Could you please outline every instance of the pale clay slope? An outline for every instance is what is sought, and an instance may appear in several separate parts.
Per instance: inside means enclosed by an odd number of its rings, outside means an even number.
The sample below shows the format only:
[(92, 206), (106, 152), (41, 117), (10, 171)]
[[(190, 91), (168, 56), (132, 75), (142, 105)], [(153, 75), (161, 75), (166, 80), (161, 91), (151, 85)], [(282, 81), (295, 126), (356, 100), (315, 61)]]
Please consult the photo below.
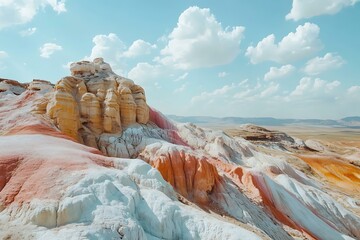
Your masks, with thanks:
[[(4, 209), (0, 214), (0, 238), (5, 238), (12, 235), (28, 239), (79, 239), (83, 237), (90, 239), (104, 239), (124, 237), (123, 239), (229, 239), (261, 239), (254, 234), (234, 225), (220, 221), (199, 211), (191, 208), (177, 201), (176, 195), (171, 186), (163, 180), (160, 173), (141, 160), (131, 159), (106, 159), (114, 163), (114, 168), (110, 169), (89, 163), (88, 157), (82, 157), (84, 153), (68, 140), (39, 135), (20, 135), (0, 138), (0, 145), (4, 155), (18, 153), (32, 153), (29, 157), (36, 157), (50, 159), (56, 151), (64, 155), (71, 154), (72, 159), (68, 161), (79, 161), (90, 165), (88, 169), (70, 172), (69, 176), (63, 176), (69, 187), (61, 190), (61, 186), (56, 186), (63, 196), (58, 200), (34, 199), (19, 208), (14, 204)], [(29, 231), (18, 230), (24, 225)], [(32, 151), (37, 146), (44, 146), (36, 151)], [(17, 149), (19, 144), (23, 146), (22, 150)]]
[[(0, 148), (5, 149), (0, 156), (5, 161), (11, 160), (27, 166), (36, 166), (36, 172), (26, 171), (30, 179), (21, 179), (23, 168), (14, 171), (0, 166), (0, 174), (14, 174), (0, 190), (3, 195), (0, 216), (0, 237), (56, 239), (107, 239), (111, 238), (136, 239), (260, 239), (269, 237), (273, 239), (292, 239), (289, 233), (299, 238), (312, 237), (319, 239), (345, 239), (360, 238), (359, 217), (344, 208), (322, 190), (322, 184), (295, 169), (282, 159), (257, 152), (256, 147), (242, 138), (231, 138), (222, 132), (203, 129), (191, 124), (176, 124), (168, 120), (160, 113), (148, 107), (143, 89), (129, 80), (116, 75), (101, 58), (92, 62), (74, 63), (71, 68), (73, 76), (62, 79), (55, 87), (55, 91), (44, 82), (30, 83), (31, 88), (18, 96), (12, 95), (11, 86), (7, 86), (6, 91), (0, 92), (0, 132), (11, 136), (0, 136)], [(203, 211), (179, 202), (175, 191), (202, 207), (245, 223), (252, 232)], [(81, 143), (97, 148), (112, 158), (103, 157), (93, 150), (66, 139), (60, 133), (40, 128), (36, 130), (40, 125), (52, 129), (57, 129)], [(33, 131), (46, 135), (26, 135), (28, 130), (20, 130), (25, 126), (32, 126)], [(26, 156), (23, 160), (15, 156)], [(143, 160), (130, 159), (139, 157)]]

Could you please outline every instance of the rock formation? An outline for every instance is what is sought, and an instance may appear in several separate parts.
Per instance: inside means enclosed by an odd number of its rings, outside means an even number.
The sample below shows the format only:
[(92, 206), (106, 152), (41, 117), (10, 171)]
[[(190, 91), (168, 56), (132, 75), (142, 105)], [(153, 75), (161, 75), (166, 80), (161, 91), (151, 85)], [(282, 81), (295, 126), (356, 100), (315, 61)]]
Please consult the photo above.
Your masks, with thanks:
[[(121, 134), (123, 129), (136, 123), (143, 124), (147, 124), (149, 120), (149, 108), (146, 103), (145, 93), (142, 87), (137, 85), (132, 81), (119, 76), (112, 72), (111, 67), (100, 58), (96, 58), (93, 62), (86, 61), (71, 63), (70, 70), (72, 75), (61, 79), (54, 87), (55, 91), (47, 97), (48, 99), (44, 101), (39, 101), (34, 108), (34, 112), (39, 113), (46, 107), (46, 113), (53, 121), (56, 126), (65, 134), (82, 143), (87, 143), (92, 146), (98, 148), (97, 142), (103, 133), (114, 134)], [(30, 85), (35, 88), (33, 83)]]
[(81, 121), (83, 125), (87, 127), (93, 132), (97, 134), (101, 133), (103, 129), (102, 122), (102, 118), (101, 105), (96, 95), (87, 92), (83, 94), (82, 95), (80, 102), (80, 109)]
[(28, 85), (19, 83), (16, 81), (8, 79), (4, 79), (0, 78), (0, 95), (11, 94), (19, 95), (25, 91)]
[(139, 157), (147, 162), (152, 166), (159, 170), (165, 180), (171, 184), (182, 196), (192, 199), (196, 202), (202, 204), (208, 204), (210, 200), (209, 198), (209, 194), (213, 189), (219, 177), (216, 168), (211, 164), (207, 160), (204, 156), (199, 156), (189, 148), (183, 147), (181, 148), (175, 145), (163, 144), (156, 144), (148, 145)]
[(245, 126), (232, 137), (224, 132), (201, 128), (191, 123), (181, 124), (170, 121), (163, 114), (147, 106), (144, 89), (129, 79), (116, 75), (100, 57), (91, 62), (85, 61), (70, 64), (71, 76), (64, 77), (55, 86), (43, 80), (35, 80), (28, 84), (22, 84), (12, 80), (0, 78), (0, 239), (228, 239), (346, 239), (360, 239), (360, 196), (358, 191), (360, 180), (360, 168), (346, 161), (348, 157), (360, 156), (360, 150), (354, 147), (343, 150), (348, 156), (335, 155), (328, 145), (310, 141), (302, 142), (286, 134), (254, 126)]
[(105, 132), (110, 133), (117, 133), (121, 132), (121, 127), (120, 114), (119, 103), (118, 105), (119, 100), (113, 88), (107, 90), (107, 92), (104, 103), (104, 114), (103, 127)]
[[(124, 126), (128, 126), (136, 122), (137, 116), (137, 110), (136, 112), (137, 107), (135, 102), (131, 91), (129, 87), (125, 86), (119, 86), (118, 90), (120, 95), (120, 103), (121, 121)], [(123, 82), (126, 83), (128, 82)]]

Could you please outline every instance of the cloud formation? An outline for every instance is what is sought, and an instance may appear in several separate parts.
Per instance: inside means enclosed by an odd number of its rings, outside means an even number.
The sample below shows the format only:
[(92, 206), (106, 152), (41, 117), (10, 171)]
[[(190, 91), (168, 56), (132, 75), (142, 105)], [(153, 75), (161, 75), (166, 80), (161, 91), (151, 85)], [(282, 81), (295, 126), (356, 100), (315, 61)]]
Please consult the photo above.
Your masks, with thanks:
[(203, 92), (199, 95), (192, 97), (191, 102), (194, 103), (201, 101), (207, 101), (211, 102), (213, 101), (215, 97), (219, 97), (219, 96), (223, 97), (237, 86), (237, 85), (233, 83), (230, 85), (225, 85), (222, 87), (214, 90), (210, 92), (205, 91)]
[(66, 11), (65, 0), (5, 0), (0, 0), (0, 29), (8, 27), (15, 25), (22, 24), (26, 23), (32, 20), (34, 16), (38, 13), (39, 9), (49, 6), (56, 12), (59, 14)]
[(36, 32), (37, 28), (35, 27), (31, 27), (33, 28), (29, 28), (21, 31), (18, 33), (23, 37), (30, 36), (32, 35)]
[(311, 18), (312, 17), (322, 15), (329, 15), (338, 13), (341, 10), (346, 7), (355, 5), (360, 0), (315, 0), (317, 1), (311, 0), (293, 0), (292, 4), (292, 8), (289, 14), (285, 15), (287, 20), (293, 20), (297, 21), (301, 19)]
[(340, 68), (345, 62), (342, 58), (341, 56), (333, 55), (332, 53), (328, 53), (323, 56), (325, 57), (316, 57), (308, 61), (305, 66), (304, 71), (306, 74), (311, 75), (317, 75), (323, 72), (334, 69)]
[(290, 96), (303, 96), (310, 97), (315, 95), (319, 96), (319, 94), (324, 93), (328, 93), (340, 86), (340, 82), (339, 81), (335, 81), (329, 82), (318, 78), (314, 79), (309, 77), (303, 77), (300, 81), (295, 90), (290, 93)]
[(300, 25), (297, 27), (295, 32), (291, 32), (286, 36), (278, 43), (275, 43), (275, 35), (273, 34), (269, 35), (262, 40), (254, 47), (252, 46), (248, 47), (245, 55), (250, 58), (251, 63), (256, 64), (265, 61), (272, 61), (285, 64), (307, 57), (322, 49), (322, 44), (319, 37), (320, 28), (315, 24), (306, 22), (304, 25)]
[(108, 62), (112, 65), (117, 65), (118, 60), (119, 61), (123, 54), (126, 48), (125, 44), (119, 39), (117, 35), (113, 33), (109, 33), (108, 35), (98, 35), (94, 36), (92, 42), (93, 40), (94, 45), (91, 51), (90, 57), (88, 58), (92, 59), (100, 57), (103, 57)]
[(46, 43), (41, 46), (40, 49), (40, 56), (44, 58), (50, 58), (51, 55), (58, 51), (60, 51), (62, 50), (62, 46), (58, 45), (54, 43)]
[(360, 86), (350, 86), (352, 87), (348, 88), (347, 93), (352, 94), (350, 95), (355, 95), (360, 96), (357, 94), (360, 94)]
[[(86, 56), (85, 59), (90, 60), (100, 57), (104, 58), (112, 67), (114, 71), (120, 74), (125, 75), (125, 66), (126, 58), (134, 58), (139, 56), (144, 55), (150, 54), (152, 50), (156, 48), (156, 45), (152, 45), (149, 43), (141, 39), (135, 40), (128, 49), (125, 44), (115, 33), (110, 33), (107, 35), (102, 34), (94, 36), (92, 40), (94, 44), (90, 56)], [(135, 71), (141, 71), (142, 67), (146, 66), (140, 63), (140, 66), (136, 67), (132, 73), (135, 77)]]
[(141, 39), (137, 39), (139, 40), (134, 41), (127, 51), (122, 54), (126, 57), (132, 58), (144, 55), (150, 54), (153, 49), (156, 49), (157, 46), (156, 45), (152, 45), (149, 43)]
[(220, 22), (217, 21), (215, 17), (208, 8), (201, 9), (201, 8), (194, 6), (185, 10), (179, 17), (177, 25), (169, 35), (169, 41), (166, 47), (160, 51), (162, 56), (157, 60), (165, 65), (172, 66), (176, 68), (185, 70), (198, 68), (209, 67), (220, 65), (227, 64), (234, 60), (240, 50), (240, 44), (243, 34), (245, 28), (240, 26), (223, 28)]
[(128, 78), (129, 78), (139, 83), (139, 82), (143, 82), (151, 80), (155, 80), (168, 73), (168, 69), (162, 65), (156, 64), (155, 65), (144, 62), (139, 62), (135, 67), (130, 70), (128, 74)]
[(289, 64), (288, 65), (284, 65), (278, 68), (276, 67), (270, 67), (269, 71), (264, 75), (264, 80), (267, 81), (273, 80), (276, 79), (283, 78), (290, 75), (295, 69), (295, 67)]

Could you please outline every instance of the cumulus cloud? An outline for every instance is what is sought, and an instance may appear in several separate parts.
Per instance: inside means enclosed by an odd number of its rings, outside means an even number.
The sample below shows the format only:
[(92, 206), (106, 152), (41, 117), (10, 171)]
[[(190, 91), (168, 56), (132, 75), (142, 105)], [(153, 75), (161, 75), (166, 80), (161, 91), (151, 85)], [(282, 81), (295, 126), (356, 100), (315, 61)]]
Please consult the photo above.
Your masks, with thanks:
[(291, 19), (296, 21), (301, 19), (315, 17), (313, 16), (326, 15), (335, 14), (345, 7), (352, 6), (360, 0), (316, 0), (318, 1), (310, 0), (293, 0), (292, 7), (290, 13), (286, 15), (286, 19), (289, 20)]
[(92, 49), (91, 54), (89, 58), (92, 59), (100, 57), (102, 57), (108, 62), (112, 65), (116, 65), (116, 64), (122, 56), (126, 48), (125, 44), (120, 40), (116, 34), (112, 33), (111, 33), (107, 35), (98, 35), (94, 36), (92, 42), (93, 40), (94, 45)]
[(288, 65), (284, 65), (278, 68), (276, 67), (270, 67), (269, 71), (264, 75), (264, 80), (267, 81), (273, 80), (276, 79), (283, 78), (290, 75), (295, 69), (295, 67), (289, 64)]
[(166, 47), (160, 51), (162, 56), (158, 59), (162, 64), (172, 66), (179, 69), (191, 69), (221, 65), (229, 63), (235, 59), (240, 50), (240, 42), (243, 36), (244, 28), (240, 26), (223, 28), (221, 24), (210, 11), (210, 9), (201, 9), (198, 7), (194, 6), (185, 10), (179, 17), (177, 25), (169, 35), (169, 41)]
[(272, 97), (279, 91), (280, 87), (281, 86), (277, 83), (270, 82), (269, 84), (263, 85), (259, 82), (258, 81), (255, 85), (251, 85), (248, 81), (249, 80), (245, 80), (241, 82), (240, 82), (238, 91), (233, 95), (233, 99), (236, 101), (240, 102), (251, 101), (261, 101), (270, 99), (270, 97)]
[(267, 88), (262, 91), (261, 92), (259, 96), (262, 98), (268, 97), (274, 95), (279, 89), (280, 85), (278, 84), (270, 84)]
[(241, 82), (240, 83), (239, 85), (241, 88), (238, 92), (233, 95), (233, 98), (235, 99), (242, 100), (240, 101), (246, 100), (253, 99), (258, 93), (262, 86), (259, 82), (253, 87), (250, 86), (249, 81), (250, 80), (246, 79)]
[(164, 66), (157, 64), (153, 65), (145, 62), (140, 62), (142, 63), (138, 63), (135, 67), (130, 70), (128, 74), (128, 78), (129, 78), (136, 81), (137, 82), (143, 82), (151, 80), (155, 80), (163, 76), (168, 73), (168, 71)]
[(134, 41), (127, 51), (125, 53), (124, 51), (124, 56), (127, 57), (131, 58), (139, 56), (144, 55), (150, 54), (153, 49), (156, 49), (156, 45), (152, 45), (149, 43), (141, 39), (137, 39), (139, 40)]
[[(93, 37), (93, 41), (94, 45), (91, 51), (90, 56), (86, 56), (85, 59), (90, 60), (100, 57), (104, 58), (112, 67), (114, 71), (119, 73), (125, 75), (125, 62), (124, 58), (133, 58), (141, 55), (150, 54), (151, 50), (156, 48), (156, 45), (152, 45), (144, 40), (139, 39), (133, 42), (129, 49), (122, 40), (114, 33), (110, 33), (107, 35), (97, 35)], [(136, 67), (134, 70), (138, 71), (146, 65), (140, 64), (141, 67)]]
[(39, 9), (49, 6), (58, 14), (66, 11), (65, 0), (7, 0), (0, 0), (0, 29), (12, 26), (13, 25), (23, 24), (28, 22), (32, 20), (34, 16), (38, 13)]
[(330, 92), (339, 86), (340, 86), (340, 82), (339, 81), (335, 81), (329, 82), (318, 78), (314, 79), (309, 77), (303, 77), (300, 81), (298, 86), (295, 89), (295, 90), (290, 93), (290, 96), (305, 96), (305, 95), (309, 96), (314, 95), (318, 95), (321, 93), (328, 93)]
[(295, 61), (311, 55), (318, 51), (322, 48), (322, 44), (319, 39), (319, 35), (320, 29), (316, 24), (310, 23), (305, 23), (304, 25), (300, 25), (297, 27), (295, 32), (291, 32), (286, 36), (278, 43), (275, 43), (275, 35), (273, 34), (269, 35), (262, 40), (254, 47), (252, 46), (248, 47), (245, 55), (250, 58), (251, 63), (256, 64), (265, 61), (272, 61), (280, 63), (287, 63)]
[(223, 78), (229, 75), (228, 74), (227, 72), (219, 72), (218, 75), (219, 78)]
[(41, 46), (40, 49), (40, 56), (44, 58), (48, 58), (54, 53), (57, 51), (61, 51), (62, 50), (62, 46), (58, 45), (54, 43), (46, 43)]
[(356, 95), (360, 94), (360, 86), (350, 86), (352, 87), (348, 88), (347, 93), (352, 95)]
[(213, 100), (213, 98), (221, 96), (223, 97), (225, 95), (235, 88), (236, 88), (236, 84), (232, 83), (231, 85), (225, 85), (222, 87), (214, 90), (210, 92), (205, 91), (203, 92), (199, 95), (192, 97), (191, 102), (194, 103), (201, 101), (208, 101), (212, 102)]
[(23, 37), (30, 36), (32, 35), (36, 32), (37, 28), (35, 27), (31, 27), (33, 28), (29, 28), (21, 31), (18, 33)]
[(332, 69), (336, 69), (342, 66), (345, 62), (342, 58), (341, 56), (333, 55), (332, 53), (328, 53), (323, 56), (325, 57), (316, 57), (308, 61), (303, 71), (309, 75), (317, 75), (321, 73)]

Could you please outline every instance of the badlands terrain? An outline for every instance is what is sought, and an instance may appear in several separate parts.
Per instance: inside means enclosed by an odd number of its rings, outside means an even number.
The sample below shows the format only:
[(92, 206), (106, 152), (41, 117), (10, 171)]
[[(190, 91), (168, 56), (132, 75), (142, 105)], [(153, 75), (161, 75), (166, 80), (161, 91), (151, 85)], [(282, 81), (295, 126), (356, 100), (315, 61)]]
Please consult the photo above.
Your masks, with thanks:
[(71, 64), (71, 74), (59, 80), (55, 85), (43, 80), (34, 80), (27, 84), (7, 79), (0, 79), (0, 239), (250, 239), (335, 239), (360, 239), (360, 151), (359, 134), (355, 129), (350, 132), (315, 129), (277, 128), (263, 128), (250, 124), (219, 129), (198, 126), (192, 123), (175, 123), (147, 104), (144, 89), (129, 79), (116, 75), (102, 58), (98, 58), (91, 62), (79, 62)]

